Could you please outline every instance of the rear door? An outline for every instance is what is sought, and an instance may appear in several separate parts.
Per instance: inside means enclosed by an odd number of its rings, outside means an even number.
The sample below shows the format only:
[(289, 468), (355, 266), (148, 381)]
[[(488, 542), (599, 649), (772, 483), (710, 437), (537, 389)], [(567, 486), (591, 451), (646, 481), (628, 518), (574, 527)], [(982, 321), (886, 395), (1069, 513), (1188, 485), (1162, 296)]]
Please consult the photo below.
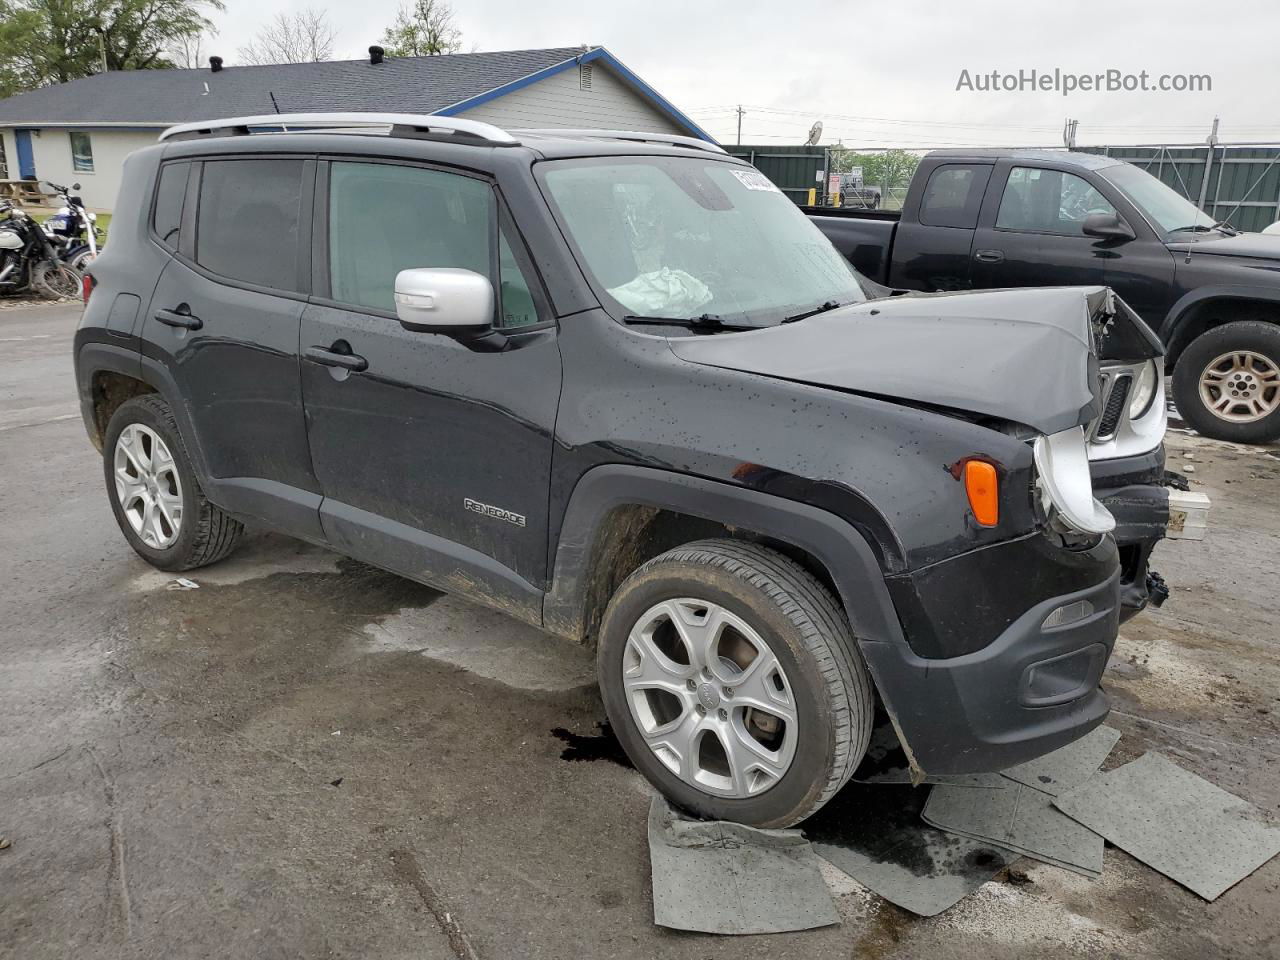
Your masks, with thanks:
[(961, 290), (970, 288), (970, 258), (975, 230), (992, 169), (991, 164), (968, 162), (947, 162), (937, 166), (929, 173), (923, 189), (910, 197), (894, 239), (889, 286), (928, 291)]
[[(553, 431), (562, 375), (556, 332), (527, 252), (488, 178), (472, 172), (396, 162), (335, 159), (322, 165), (317, 188), (316, 294), (302, 318), (302, 377), (312, 461), (324, 495), (320, 516), (329, 541), (348, 554), (426, 582), (493, 603), (514, 614), (538, 621), (547, 560), (547, 516)], [(494, 281), (503, 346), (403, 329), (394, 312), (394, 280), (400, 270), (418, 267), (462, 267), (482, 274)], [(336, 366), (333, 355), (351, 360)]]
[[(310, 465), (301, 398), (298, 363), (299, 326), (310, 275), (310, 198), (316, 161), (301, 157), (211, 158), (191, 163), (178, 237), (170, 225), (153, 226), (155, 240), (176, 250), (160, 277), (144, 322), (144, 355), (159, 363), (172, 376), (193, 444), (209, 476), (209, 498), (230, 511), (255, 516), (296, 535), (316, 539), (322, 536), (317, 516), (319, 488)], [(158, 185), (166, 188), (165, 166)]]

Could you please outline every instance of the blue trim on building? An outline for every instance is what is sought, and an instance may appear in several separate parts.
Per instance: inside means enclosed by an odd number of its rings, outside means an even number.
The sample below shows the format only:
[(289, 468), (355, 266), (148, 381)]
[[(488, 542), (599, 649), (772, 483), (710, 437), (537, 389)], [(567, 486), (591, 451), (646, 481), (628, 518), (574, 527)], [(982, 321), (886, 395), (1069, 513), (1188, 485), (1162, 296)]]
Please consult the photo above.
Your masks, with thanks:
[(442, 116), (454, 116), (541, 81), (573, 67), (598, 61), (610, 68), (626, 83), (668, 117), (697, 137), (715, 143), (714, 138), (646, 83), (603, 47), (597, 47), (577, 57), (572, 58), (476, 96), (456, 103), (436, 112)]

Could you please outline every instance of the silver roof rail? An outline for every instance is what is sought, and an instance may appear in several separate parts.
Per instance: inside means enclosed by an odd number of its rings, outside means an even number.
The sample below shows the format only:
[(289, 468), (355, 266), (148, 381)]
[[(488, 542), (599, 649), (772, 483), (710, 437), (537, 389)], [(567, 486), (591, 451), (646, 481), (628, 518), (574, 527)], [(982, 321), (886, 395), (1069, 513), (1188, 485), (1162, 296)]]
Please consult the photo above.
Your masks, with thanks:
[(268, 128), (262, 132), (274, 132), (284, 127), (285, 131), (370, 133), (381, 127), (386, 134), (411, 133), (431, 133), (469, 137), (497, 145), (515, 146), (519, 142), (503, 129), (479, 121), (431, 115), (353, 112), (258, 115), (185, 123), (169, 127), (159, 137), (160, 141), (211, 136), (247, 135), (254, 132), (252, 128)]
[(725, 150), (717, 144), (695, 137), (657, 133), (611, 130), (585, 129), (558, 129), (554, 128), (522, 129), (511, 131), (517, 134), (528, 134), (546, 137), (588, 138), (609, 139), (640, 143), (650, 143), (688, 147), (716, 153), (725, 154)]

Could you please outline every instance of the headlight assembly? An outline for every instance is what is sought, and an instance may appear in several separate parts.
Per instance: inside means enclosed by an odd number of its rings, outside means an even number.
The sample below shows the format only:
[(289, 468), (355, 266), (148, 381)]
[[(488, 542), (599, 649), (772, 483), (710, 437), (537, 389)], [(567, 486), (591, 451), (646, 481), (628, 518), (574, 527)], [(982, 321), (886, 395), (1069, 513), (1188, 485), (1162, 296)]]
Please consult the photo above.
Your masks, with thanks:
[(1135, 378), (1130, 394), (1129, 403), (1129, 416), (1132, 421), (1138, 419), (1147, 413), (1157, 393), (1160, 380), (1160, 373), (1156, 360), (1151, 360), (1144, 364)]
[(1078, 533), (1098, 535), (1114, 530), (1115, 520), (1108, 510), (1094, 497), (1083, 427), (1078, 426), (1058, 433), (1036, 438), (1033, 449), (1037, 473), (1037, 484), (1043, 505), (1052, 522)]

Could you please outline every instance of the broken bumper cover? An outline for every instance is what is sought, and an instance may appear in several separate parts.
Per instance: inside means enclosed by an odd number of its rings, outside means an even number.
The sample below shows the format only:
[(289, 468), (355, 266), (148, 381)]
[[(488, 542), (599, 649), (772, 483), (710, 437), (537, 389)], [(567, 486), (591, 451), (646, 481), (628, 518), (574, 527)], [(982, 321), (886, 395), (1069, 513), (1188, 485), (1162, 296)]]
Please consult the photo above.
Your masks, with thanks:
[(865, 641), (860, 645), (916, 768), (932, 775), (998, 771), (1047, 753), (1082, 736), (1103, 721), (1110, 707), (1098, 684), (1116, 640), (1119, 620), (1121, 576), (1114, 539), (1108, 536), (1086, 553), (1094, 568), (1108, 574), (1099, 582), (1039, 601), (1009, 624), (994, 641), (973, 652), (944, 659), (919, 657), (906, 643)]
[(1142, 611), (1149, 604), (1160, 605), (1165, 597), (1159, 588), (1153, 592), (1152, 586), (1164, 582), (1149, 570), (1149, 559), (1156, 544), (1165, 537), (1170, 517), (1168, 488), (1164, 486), (1165, 468), (1165, 451), (1163, 445), (1148, 453), (1129, 457), (1091, 462), (1091, 474), (1096, 498), (1106, 507), (1117, 521), (1113, 534), (1119, 548), (1121, 568), (1120, 597), (1122, 622)]

